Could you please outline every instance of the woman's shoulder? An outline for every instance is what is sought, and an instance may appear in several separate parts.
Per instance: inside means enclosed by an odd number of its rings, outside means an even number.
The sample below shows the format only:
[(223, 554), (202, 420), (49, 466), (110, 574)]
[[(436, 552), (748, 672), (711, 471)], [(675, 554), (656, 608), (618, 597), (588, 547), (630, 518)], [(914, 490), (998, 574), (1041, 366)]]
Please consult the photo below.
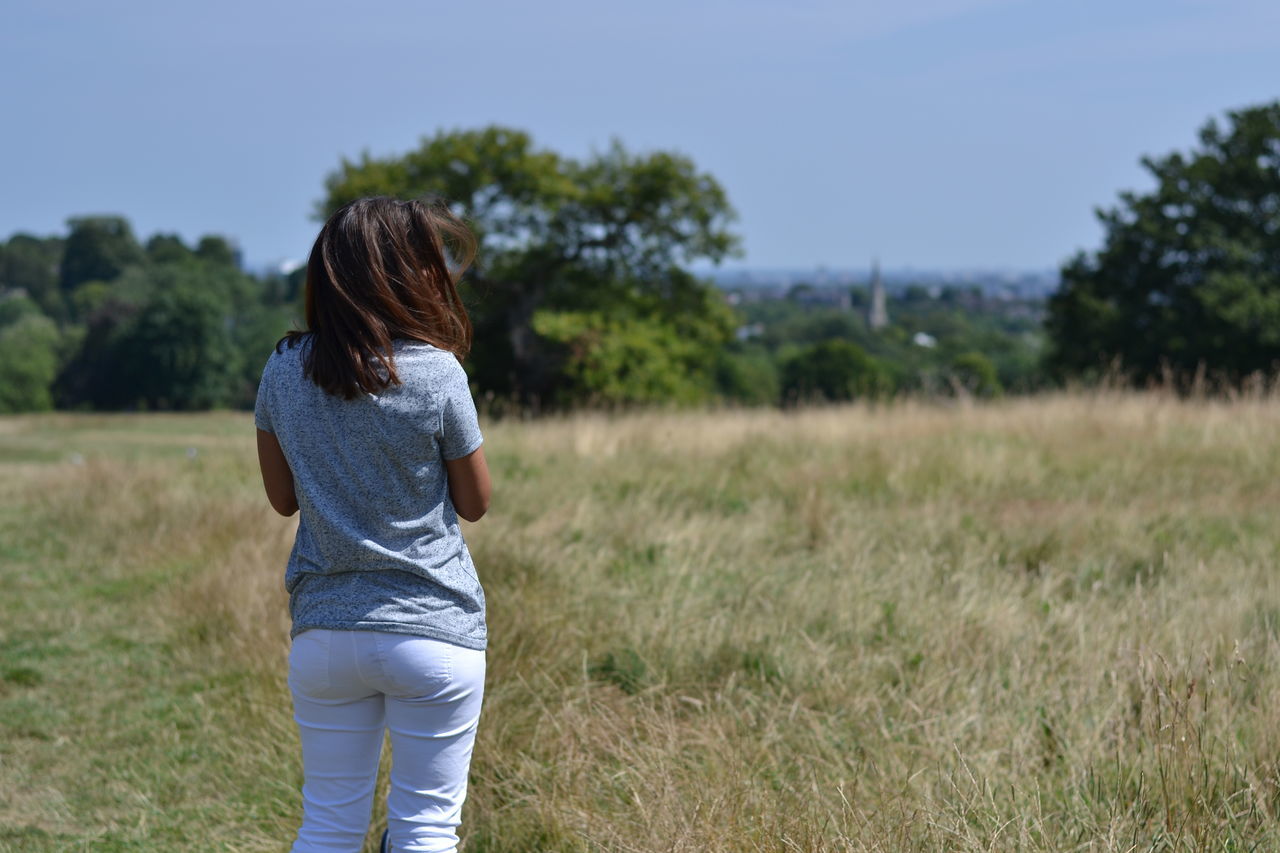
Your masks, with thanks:
[(420, 364), (433, 371), (451, 371), (455, 369), (460, 370), (461, 366), (457, 356), (451, 352), (428, 343), (418, 341), (396, 340), (393, 345), (395, 358), (397, 363), (411, 363)]
[(268, 357), (267, 363), (268, 369), (274, 364), (300, 361), (312, 337), (311, 333), (304, 333), (290, 332), (277, 341)]
[(290, 383), (303, 368), (303, 352), (306, 345), (306, 335), (299, 336), (291, 334), (278, 340), (266, 357), (261, 376), (260, 386), (273, 386)]
[(304, 350), (310, 343), (314, 333), (302, 331), (290, 331), (278, 340), (274, 348), (274, 353), (282, 355), (288, 353)]
[(396, 341), (395, 360), (396, 371), (404, 390), (413, 393), (422, 393), (435, 398), (460, 382), (465, 382), (465, 371), (454, 353), (425, 343)]
[(392, 341), (393, 348), (397, 355), (404, 353), (427, 354), (452, 356), (451, 352), (424, 341), (397, 338)]

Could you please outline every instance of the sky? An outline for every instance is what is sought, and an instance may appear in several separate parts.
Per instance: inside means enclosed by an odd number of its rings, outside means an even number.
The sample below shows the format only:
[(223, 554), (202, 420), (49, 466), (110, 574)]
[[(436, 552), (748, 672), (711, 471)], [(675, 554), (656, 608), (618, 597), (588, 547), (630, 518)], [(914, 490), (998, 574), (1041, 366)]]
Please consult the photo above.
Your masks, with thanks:
[(862, 269), (877, 257), (886, 268), (1044, 270), (1101, 243), (1093, 208), (1114, 204), (1118, 191), (1152, 186), (1138, 158), (1192, 148), (1203, 123), (1234, 109), (1280, 98), (1280, 4), (1272, 0), (697, 0), (492, 2), (224, 0), (200, 4), (153, 0), (6, 0), (0, 35), (0, 235), (62, 233), (70, 215), (124, 214), (142, 238), (163, 230), (193, 241), (206, 232), (232, 237), (252, 267), (305, 257), (319, 225), (311, 216), (325, 179), (344, 157), (403, 154), (437, 131), (500, 124), (529, 131), (538, 145), (578, 158), (602, 150), (615, 138), (635, 151), (674, 150), (686, 155), (727, 189), (745, 252), (732, 267)]

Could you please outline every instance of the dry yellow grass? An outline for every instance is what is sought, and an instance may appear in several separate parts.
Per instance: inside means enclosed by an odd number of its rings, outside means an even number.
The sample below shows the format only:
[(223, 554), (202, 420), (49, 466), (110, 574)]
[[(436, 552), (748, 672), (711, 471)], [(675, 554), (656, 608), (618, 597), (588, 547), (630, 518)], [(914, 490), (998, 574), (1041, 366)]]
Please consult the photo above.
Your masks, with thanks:
[[(981, 406), (901, 405), (802, 411), (597, 415), (485, 425), (497, 489), (491, 515), (466, 531), (490, 600), (490, 677), (464, 830), (466, 851), (1280, 850), (1280, 595), (1274, 569), (1280, 537), (1280, 401), (1182, 402), (1156, 395), (1053, 396)], [(5, 574), (17, 593), (0, 629), (0, 664), (23, 677), (25, 638), (45, 633), (68, 646), (107, 628), (133, 641), (163, 639), (147, 673), (114, 670), (106, 658), (98, 675), (127, 698), (149, 673), (178, 712), (157, 727), (147, 775), (116, 772), (128, 759), (92, 762), (10, 727), (0, 762), (0, 822), (16, 849), (166, 849), (139, 815), (166, 805), (201, 822), (207, 849), (283, 850), (296, 815), (297, 761), (282, 673), (288, 631), (279, 581), (293, 523), (271, 517), (256, 478), (248, 417), (217, 414), (203, 418), (32, 418), (0, 420), (0, 518), (18, 570)], [(26, 701), (76, 701), (72, 676), (0, 685), (0, 714)], [(67, 717), (72, 737), (133, 719), (84, 711)], [(164, 743), (200, 751), (192, 765), (218, 783), (198, 786)], [(78, 592), (57, 612), (45, 564)], [(87, 777), (120, 793), (88, 802), (74, 789)], [(174, 672), (206, 675), (194, 688)]]

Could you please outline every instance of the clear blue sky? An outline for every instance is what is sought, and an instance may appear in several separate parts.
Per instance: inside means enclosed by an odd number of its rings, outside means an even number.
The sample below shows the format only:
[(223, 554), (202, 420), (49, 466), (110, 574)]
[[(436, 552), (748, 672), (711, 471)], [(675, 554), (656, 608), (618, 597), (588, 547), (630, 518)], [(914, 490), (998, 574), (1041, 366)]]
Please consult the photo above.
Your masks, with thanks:
[(1192, 146), (1200, 124), (1225, 110), (1280, 97), (1280, 1), (1263, 0), (648, 0), (642, 3), (373, 0), (362, 2), (17, 0), (6, 4), (1, 39), (0, 234), (58, 232), (69, 215), (112, 212), (128, 216), (142, 237), (158, 230), (230, 235), (253, 264), (304, 256), (318, 226), (309, 217), (325, 176), (344, 155), (401, 153), (435, 130), (501, 123), (525, 129), (541, 144), (571, 155), (584, 155), (617, 137), (633, 149), (678, 149), (723, 182), (739, 212), (747, 266), (864, 267), (875, 254), (887, 266), (1048, 268), (1100, 239), (1091, 208), (1112, 202), (1118, 189), (1148, 186), (1137, 158)]

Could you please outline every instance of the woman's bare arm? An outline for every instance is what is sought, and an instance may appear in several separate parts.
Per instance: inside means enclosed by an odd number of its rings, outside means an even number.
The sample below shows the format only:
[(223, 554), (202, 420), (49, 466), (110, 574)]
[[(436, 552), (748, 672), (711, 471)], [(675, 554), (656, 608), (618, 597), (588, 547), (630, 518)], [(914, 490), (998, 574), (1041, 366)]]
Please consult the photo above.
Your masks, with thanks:
[(290, 516), (298, 511), (298, 506), (293, 477), (287, 461), (275, 435), (260, 428), (257, 432), (257, 445), (260, 468), (267, 497), (274, 510), (283, 516)]
[(466, 456), (445, 461), (450, 496), (457, 514), (468, 522), (476, 522), (484, 515), (489, 506), (492, 486), (489, 472), (482, 447)]

